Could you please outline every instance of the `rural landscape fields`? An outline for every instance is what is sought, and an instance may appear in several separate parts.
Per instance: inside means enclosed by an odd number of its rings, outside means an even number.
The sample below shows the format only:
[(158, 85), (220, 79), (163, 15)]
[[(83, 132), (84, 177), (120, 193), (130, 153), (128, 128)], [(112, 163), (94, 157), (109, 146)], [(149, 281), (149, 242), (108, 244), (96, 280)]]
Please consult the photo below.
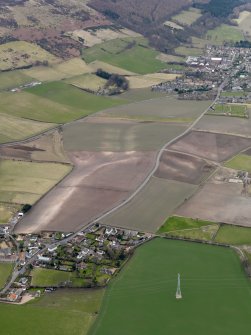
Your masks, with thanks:
[(251, 325), (249, 307), (251, 266), (250, 187), (250, 152), (251, 144), (250, 121), (250, 89), (251, 69), (250, 38), (248, 21), (250, 8), (238, 0), (227, 8), (217, 1), (187, 1), (146, 3), (141, 17), (137, 16), (141, 7), (137, 0), (131, 2), (135, 12), (130, 14), (124, 1), (107, 1), (101, 9), (99, 1), (20, 1), (16, 4), (9, 0), (7, 5), (0, 4), (0, 270), (1, 329), (7, 334), (44, 334), (151, 334), (155, 333), (194, 334), (246, 334)]

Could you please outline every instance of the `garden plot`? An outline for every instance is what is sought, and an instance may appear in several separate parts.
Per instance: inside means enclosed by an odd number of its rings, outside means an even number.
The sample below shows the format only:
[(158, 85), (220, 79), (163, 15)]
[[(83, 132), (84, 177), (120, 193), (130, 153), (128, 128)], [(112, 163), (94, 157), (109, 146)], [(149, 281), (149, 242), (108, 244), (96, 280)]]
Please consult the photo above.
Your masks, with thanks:
[(91, 221), (127, 198), (130, 193), (142, 182), (153, 167), (155, 159), (155, 153), (151, 152), (146, 153), (128, 152), (117, 153), (105, 152), (100, 153), (82, 152), (75, 152), (70, 154), (71, 159), (75, 166), (71, 174), (69, 175), (41, 200), (24, 218), (16, 227), (16, 232), (37, 232), (43, 230), (68, 231), (75, 231)]
[(173, 144), (167, 148), (179, 151), (215, 161), (223, 161), (228, 159), (235, 154), (247, 148), (251, 145), (251, 139), (249, 139), (242, 137), (221, 134), (217, 133), (213, 133), (198, 131), (191, 131)]

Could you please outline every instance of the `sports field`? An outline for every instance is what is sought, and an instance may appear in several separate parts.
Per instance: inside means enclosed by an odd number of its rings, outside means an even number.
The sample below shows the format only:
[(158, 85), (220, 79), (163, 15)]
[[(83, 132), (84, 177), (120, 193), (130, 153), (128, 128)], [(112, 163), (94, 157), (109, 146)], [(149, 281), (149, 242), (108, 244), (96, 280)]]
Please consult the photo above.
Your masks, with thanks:
[(6, 282), (6, 281), (11, 273), (13, 268), (13, 264), (9, 263), (0, 263), (0, 288), (4, 287), (4, 286)]
[(51, 188), (71, 170), (71, 166), (67, 165), (48, 163), (34, 163), (21, 161), (1, 160), (0, 163), (0, 201), (5, 202), (9, 202), (21, 204), (28, 203), (32, 204)]
[(165, 64), (155, 58), (159, 53), (153, 49), (149, 48), (147, 41), (143, 38), (138, 38), (128, 37), (121, 39), (117, 39), (101, 43), (83, 51), (83, 57), (86, 62), (90, 63), (97, 60), (108, 63), (115, 66), (122, 68), (129, 71), (137, 73), (142, 74), (152, 73), (160, 70), (165, 68)]
[[(131, 334), (144, 335), (153, 334), (164, 335), (168, 334), (179, 335), (191, 334), (196, 335), (220, 335), (247, 334), (251, 326), (250, 309), (251, 285), (242, 268), (237, 255), (232, 249), (185, 242), (160, 239), (155, 239), (136, 250), (134, 257), (116, 278), (111, 283), (105, 295), (100, 314), (90, 334), (95, 335), (126, 335)], [(182, 300), (176, 300), (175, 296), (177, 284), (177, 273), (181, 274), (181, 284)]]
[(251, 243), (251, 228), (237, 226), (229, 225), (222, 225), (219, 230), (217, 234), (215, 239), (217, 242), (229, 244), (234, 245), (250, 245)]
[(55, 292), (46, 294), (37, 300), (21, 306), (6, 304), (0, 304), (1, 324), (1, 330), (3, 334), (14, 335), (18, 334), (34, 335), (34, 333), (38, 335), (87, 335), (89, 329), (96, 317), (96, 315), (99, 310), (104, 291), (102, 289), (94, 290), (79, 290), (73, 289), (69, 290), (63, 289), (65, 290), (58, 290)]

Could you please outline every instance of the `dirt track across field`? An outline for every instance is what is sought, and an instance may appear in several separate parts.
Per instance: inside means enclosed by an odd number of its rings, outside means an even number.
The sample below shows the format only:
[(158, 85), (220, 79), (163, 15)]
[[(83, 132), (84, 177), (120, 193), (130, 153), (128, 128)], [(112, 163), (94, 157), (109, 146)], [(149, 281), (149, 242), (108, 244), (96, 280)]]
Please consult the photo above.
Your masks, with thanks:
[(20, 232), (28, 233), (37, 232), (43, 230), (68, 231), (75, 231), (82, 226), (113, 207), (127, 198), (130, 193), (140, 185), (154, 165), (156, 153), (152, 152), (143, 153), (141, 152), (124, 152), (120, 153), (104, 152), (95, 153), (91, 152), (70, 152), (70, 157), (75, 166), (74, 171), (39, 201), (36, 205), (20, 222), (15, 228), (15, 232), (22, 233)]

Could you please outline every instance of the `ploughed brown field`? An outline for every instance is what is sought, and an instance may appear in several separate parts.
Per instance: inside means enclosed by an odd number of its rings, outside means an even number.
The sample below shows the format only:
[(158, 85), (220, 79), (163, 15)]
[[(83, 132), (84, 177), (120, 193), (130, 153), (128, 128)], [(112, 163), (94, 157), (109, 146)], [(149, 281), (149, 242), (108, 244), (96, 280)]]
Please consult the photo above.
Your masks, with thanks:
[(242, 189), (242, 184), (236, 184), (230, 183), (218, 184), (208, 183), (191, 198), (178, 209), (175, 214), (182, 216), (202, 219), (207, 221), (227, 223), (231, 224), (247, 226), (251, 226), (250, 218), (251, 216), (251, 198), (243, 196), (241, 193)]
[(198, 156), (207, 159), (219, 162), (229, 159), (229, 158), (248, 147), (251, 146), (251, 139), (245, 138), (244, 137), (228, 135), (201, 131), (191, 131), (180, 139), (168, 147), (169, 149), (183, 152)]
[(75, 231), (118, 204), (125, 200), (132, 191), (141, 183), (152, 168), (155, 160), (155, 152), (119, 152), (115, 153), (111, 152), (70, 152), (69, 156), (75, 167), (70, 175), (69, 175), (60, 183), (39, 201), (36, 205), (19, 223), (14, 230), (19, 233), (23, 232), (28, 233), (37, 232), (43, 230), (68, 231)]
[(165, 151), (162, 155), (160, 161), (159, 167), (155, 174), (156, 177), (167, 179), (175, 180), (179, 181), (198, 185), (205, 178), (214, 170), (213, 164), (206, 161), (206, 160), (192, 156), (191, 155), (182, 153), (169, 151)]

